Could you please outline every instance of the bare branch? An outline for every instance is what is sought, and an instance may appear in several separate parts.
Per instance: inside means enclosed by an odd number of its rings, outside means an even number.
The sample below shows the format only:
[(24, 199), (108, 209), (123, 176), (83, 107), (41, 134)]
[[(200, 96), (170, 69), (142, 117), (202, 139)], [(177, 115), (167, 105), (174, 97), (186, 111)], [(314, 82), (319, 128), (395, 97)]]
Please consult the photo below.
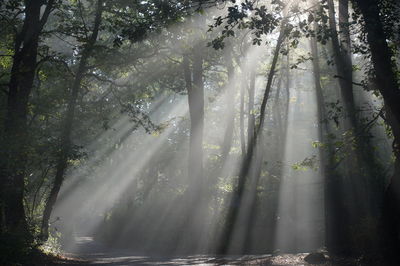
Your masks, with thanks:
[(118, 84), (114, 81), (98, 75), (92, 73), (88, 73), (84, 76), (92, 77), (98, 80), (99, 81), (103, 82), (108, 83), (116, 87), (130, 88), (131, 86), (127, 84)]
[[(368, 86), (362, 83), (352, 82), (351, 82), (352, 84), (358, 86), (362, 87), (366, 89), (368, 88)], [(334, 78), (337, 78), (345, 80), (349, 82), (348, 80), (343, 77), (338, 75), (334, 75)]]

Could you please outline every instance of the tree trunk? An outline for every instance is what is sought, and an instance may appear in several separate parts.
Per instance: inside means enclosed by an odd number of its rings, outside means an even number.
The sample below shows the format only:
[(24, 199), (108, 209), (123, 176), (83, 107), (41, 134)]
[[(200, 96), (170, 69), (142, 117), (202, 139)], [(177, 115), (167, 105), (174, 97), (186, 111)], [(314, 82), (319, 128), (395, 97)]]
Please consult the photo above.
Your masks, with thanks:
[(284, 144), (285, 139), (284, 131), (284, 127), (282, 121), (281, 99), (282, 83), (283, 79), (283, 75), (281, 74), (278, 81), (277, 86), (274, 102), (273, 111), (273, 115), (278, 134), (277, 135), (277, 146), (281, 148)]
[(228, 80), (227, 85), (225, 89), (226, 109), (226, 114), (225, 114), (227, 122), (223, 141), (221, 158), (224, 162), (230, 151), (232, 145), (235, 120), (235, 94), (236, 90), (235, 73), (232, 56), (232, 47), (228, 47), (231, 51), (225, 54), (225, 61), (228, 72)]
[[(206, 213), (207, 194), (206, 185), (203, 172), (203, 140), (204, 118), (204, 97), (202, 45), (200, 43), (194, 47), (192, 66), (191, 68), (188, 56), (184, 56), (182, 66), (183, 64), (184, 75), (188, 97), (190, 121), (190, 130), (188, 168), (188, 174), (189, 182), (183, 198), (182, 207), (182, 212), (184, 216), (179, 225), (182, 231), (177, 248), (179, 252), (194, 252), (201, 247), (204, 235), (203, 232)], [(198, 240), (192, 242), (192, 237)], [(196, 204), (196, 208), (192, 207)]]
[(190, 119), (190, 133), (189, 156), (189, 175), (196, 184), (203, 176), (203, 141), (204, 119), (204, 96), (203, 73), (203, 64), (202, 49), (201, 45), (197, 45), (194, 49), (193, 62), (193, 72), (192, 70), (193, 81), (191, 85), (187, 84), (188, 96)]
[[(231, 203), (228, 209), (225, 226), (221, 235), (218, 249), (218, 253), (225, 254), (229, 251), (229, 245), (232, 239), (235, 227), (242, 204), (243, 195), (247, 179), (250, 169), (256, 160), (253, 160), (254, 155), (257, 154), (257, 149), (260, 140), (262, 140), (262, 130), (264, 125), (266, 108), (269, 97), (276, 68), (282, 44), (286, 37), (286, 28), (287, 22), (284, 18), (280, 28), (280, 32), (275, 49), (271, 66), (268, 76), (267, 82), (260, 110), (260, 118), (259, 123), (254, 133), (250, 138), (248, 145), (247, 152), (243, 159), (240, 170), (238, 184), (233, 193)], [(251, 181), (257, 183), (257, 180)], [(253, 191), (249, 193), (255, 192)]]
[[(348, 234), (346, 230), (347, 226), (347, 217), (345, 214), (343, 197), (340, 197), (343, 185), (340, 178), (333, 174), (333, 170), (329, 168), (329, 165), (334, 163), (332, 160), (333, 151), (331, 151), (329, 141), (325, 138), (325, 134), (329, 132), (329, 130), (326, 122), (323, 122), (326, 113), (325, 104), (321, 82), (318, 46), (317, 42), (315, 38), (311, 38), (310, 43), (311, 51), (313, 59), (312, 63), (313, 65), (314, 83), (316, 92), (317, 100), (318, 137), (318, 139), (329, 149), (320, 148), (319, 152), (320, 160), (320, 173), (324, 178), (324, 187), (325, 193), (324, 197), (325, 205), (325, 241), (328, 251), (332, 253), (339, 253), (346, 249), (346, 237)], [(314, 22), (314, 29), (315, 31), (318, 25)]]
[[(253, 238), (252, 231), (256, 223), (255, 217), (257, 213), (257, 188), (261, 174), (263, 164), (264, 160), (264, 152), (265, 148), (264, 141), (262, 138), (264, 134), (260, 134), (257, 144), (256, 151), (254, 155), (253, 161), (249, 175), (251, 177), (251, 181), (249, 187), (250, 194), (248, 198), (249, 198), (246, 208), (249, 210), (246, 213), (247, 217), (246, 221), (245, 236), (245, 241), (243, 242), (244, 248), (243, 247), (244, 254), (249, 254), (252, 249)], [(275, 140), (276, 144), (276, 148), (274, 149), (279, 155), (275, 158), (280, 159), (284, 159), (280, 156), (284, 153), (281, 153), (282, 147), (284, 147), (282, 138), (285, 136), (282, 123), (282, 114), (280, 108), (280, 95), (282, 83), (282, 74), (279, 78), (275, 95), (273, 100), (275, 105), (272, 107), (273, 117), (275, 128), (278, 133)]]
[[(381, 226), (383, 230), (383, 236), (382, 247), (384, 248), (384, 252), (390, 256), (397, 256), (400, 249), (400, 232), (399, 228), (400, 224), (400, 177), (400, 148), (399, 138), (395, 138), (393, 145), (393, 152), (395, 157), (394, 170), (394, 174), (385, 192), (383, 204), (383, 208)], [(393, 135), (400, 136), (400, 125), (389, 108), (385, 107), (387, 124), (392, 128)]]
[(351, 43), (349, 27), (349, 0), (339, 0), (339, 18), (340, 40), (340, 50), (343, 63), (342, 70), (340, 75), (343, 75), (342, 92), (351, 125), (349, 125), (357, 129), (358, 123), (356, 118), (356, 114), (354, 98), (353, 91), (353, 72), (351, 50)]
[(250, 73), (250, 83), (248, 96), (249, 100), (248, 105), (248, 118), (247, 141), (248, 145), (250, 144), (251, 140), (254, 136), (255, 120), (254, 108), (255, 96), (255, 90), (256, 74), (256, 70), (252, 69)]
[[(342, 202), (343, 212), (347, 212), (347, 215), (342, 216), (349, 220), (337, 230), (357, 226), (367, 215), (368, 211), (367, 202), (367, 177), (372, 173), (372, 169), (368, 169), (370, 163), (367, 161), (371, 158), (365, 153), (370, 150), (366, 141), (361, 139), (359, 130), (360, 126), (357, 117), (353, 91), (353, 87), (351, 49), (351, 43), (349, 29), (349, 4), (348, 0), (339, 0), (339, 34), (336, 30), (335, 8), (334, 10), (333, 0), (328, 0), (329, 10), (329, 21), (332, 32), (332, 42), (335, 64), (340, 86), (340, 90), (345, 112), (343, 127), (346, 134), (353, 137), (355, 142), (348, 142), (346, 152), (348, 153), (347, 158), (344, 162), (344, 166), (346, 178), (342, 181), (336, 180), (337, 184), (331, 186), (341, 191), (346, 187), (350, 187), (354, 190), (351, 194), (347, 193), (343, 195), (339, 195), (338, 191), (332, 193), (332, 195), (338, 195), (336, 198), (347, 198), (347, 203)], [(343, 249), (347, 249), (344, 243), (336, 243)], [(351, 242), (350, 235), (348, 234), (347, 245)], [(343, 233), (342, 241), (347, 236)], [(356, 210), (354, 202), (358, 202)], [(339, 218), (342, 214), (337, 214)], [(344, 219), (338, 218), (342, 221)]]
[[(288, 51), (288, 53), (286, 57), (286, 67), (285, 65), (286, 71), (285, 75), (286, 77), (285, 87), (286, 91), (285, 112), (284, 127), (286, 132), (288, 124), (289, 105), (290, 101), (290, 87), (291, 83), (290, 70), (290, 55)], [(289, 51), (289, 44), (287, 44), (287, 50)]]
[(342, 42), (340, 42), (336, 26), (335, 10), (333, 0), (327, 0), (329, 8), (329, 23), (332, 35), (331, 37), (335, 64), (342, 96), (346, 113), (348, 117), (349, 123), (346, 125), (345, 130), (351, 129), (355, 127), (357, 122), (356, 120), (352, 81), (352, 67), (350, 45), (350, 39), (348, 26), (349, 22), (348, 17), (348, 0), (339, 0), (339, 7), (340, 12), (339, 16), (340, 34)]
[(41, 18), (41, 8), (45, 1), (27, 1), (24, 12), (25, 18), (21, 31), (17, 34), (14, 47), (14, 55), (9, 86), (7, 104), (7, 111), (5, 119), (0, 162), (0, 198), (0, 232), (21, 233), (27, 233), (28, 231), (23, 203), (24, 195), (24, 180), (28, 155), (28, 140), (29, 136), (27, 123), (28, 107), (29, 98), (31, 93), (35, 76), (37, 60), (37, 55), (39, 43), (39, 37), (51, 11), (54, 1), (49, 1)]
[[(351, 65), (352, 62), (351, 57), (351, 43), (349, 27), (349, 0), (339, 0), (339, 26), (341, 50), (344, 56), (348, 60), (345, 65)], [(350, 82), (353, 80), (349, 80)]]
[(387, 105), (391, 110), (395, 119), (399, 122), (400, 120), (400, 105), (398, 104), (400, 101), (400, 91), (396, 75), (396, 68), (392, 60), (392, 52), (388, 46), (387, 41), (379, 15), (379, 8), (375, 0), (354, 0), (358, 5), (363, 15), (365, 23), (365, 29), (367, 33), (367, 40), (370, 47), (371, 54), (378, 86), (378, 88), (384, 99)]
[(48, 198), (47, 199), (43, 215), (41, 230), (41, 238), (43, 241), (47, 240), (49, 233), (49, 221), (52, 211), (57, 199), (61, 186), (63, 182), (65, 173), (68, 166), (68, 159), (69, 159), (72, 146), (71, 137), (75, 115), (75, 111), (79, 94), (81, 90), (81, 83), (87, 70), (88, 59), (91, 55), (92, 51), (97, 39), (101, 22), (103, 0), (98, 0), (97, 3), (95, 18), (92, 33), (83, 51), (71, 90), (71, 96), (69, 100), (64, 122), (64, 126), (61, 134), (60, 143), (60, 148), (58, 162), (56, 168), (56, 173), (53, 185)]
[(245, 93), (247, 82), (247, 77), (245, 73), (242, 73), (242, 78), (240, 94), (240, 137), (241, 149), (242, 155), (244, 155), (246, 151), (246, 147), (245, 128), (244, 114), (245, 110)]
[(392, 52), (388, 46), (387, 39), (380, 17), (380, 10), (377, 2), (373, 0), (354, 0), (362, 13), (365, 23), (365, 30), (367, 34), (367, 40), (369, 45), (378, 88), (383, 97), (386, 107), (388, 116), (388, 121), (393, 133), (394, 139), (393, 151), (395, 156), (395, 171), (385, 192), (383, 216), (383, 228), (385, 240), (384, 246), (391, 255), (396, 254), (400, 248), (399, 239), (399, 232), (400, 202), (400, 134), (400, 130), (397, 130), (397, 126), (400, 122), (400, 91), (398, 81), (396, 77), (396, 67), (392, 60)]

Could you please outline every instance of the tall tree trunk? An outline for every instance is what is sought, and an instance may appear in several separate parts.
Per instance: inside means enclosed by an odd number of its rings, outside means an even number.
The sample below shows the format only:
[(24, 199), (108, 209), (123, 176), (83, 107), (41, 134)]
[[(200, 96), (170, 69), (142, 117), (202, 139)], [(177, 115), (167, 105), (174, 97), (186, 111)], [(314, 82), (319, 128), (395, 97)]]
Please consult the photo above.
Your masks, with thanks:
[[(179, 239), (177, 250), (179, 252), (198, 252), (197, 248), (202, 248), (204, 223), (206, 215), (206, 204), (208, 200), (206, 186), (206, 180), (204, 179), (203, 160), (203, 141), (204, 119), (204, 96), (203, 73), (203, 58), (202, 53), (203, 47), (201, 42), (194, 47), (192, 65), (190, 65), (189, 57), (185, 55), (182, 63), (188, 98), (190, 121), (190, 131), (188, 163), (188, 176), (189, 180), (188, 187), (183, 198), (182, 207), (182, 212), (184, 216), (179, 225), (183, 232)], [(192, 241), (193, 237), (198, 241)], [(196, 204), (196, 208), (192, 207)]]
[[(265, 114), (268, 100), (271, 89), (276, 67), (278, 60), (282, 44), (286, 37), (287, 20), (283, 19), (280, 29), (280, 32), (275, 49), (271, 66), (268, 76), (267, 83), (260, 109), (260, 118), (259, 123), (255, 131), (248, 144), (247, 152), (243, 159), (240, 170), (238, 184), (233, 193), (231, 203), (228, 209), (225, 226), (221, 235), (218, 249), (218, 253), (225, 254), (229, 251), (229, 245), (232, 239), (235, 227), (242, 204), (243, 195), (247, 179), (250, 169), (254, 163), (254, 155), (258, 153), (257, 150), (258, 145), (262, 139), (262, 131), (265, 120)], [(255, 179), (251, 182), (257, 182)], [(253, 191), (249, 193), (255, 193)]]
[[(286, 57), (286, 67), (285, 65), (286, 72), (285, 74), (286, 78), (285, 87), (286, 91), (285, 112), (284, 127), (286, 132), (288, 124), (289, 105), (290, 101), (290, 87), (291, 83), (290, 70), (290, 55), (288, 51), (288, 53)], [(288, 43), (287, 46), (287, 50), (289, 51), (289, 45)]]
[(399, 251), (400, 247), (399, 240), (400, 194), (400, 130), (397, 130), (397, 126), (400, 122), (400, 90), (396, 74), (396, 67), (392, 59), (392, 53), (388, 45), (386, 35), (384, 31), (380, 16), (380, 10), (377, 1), (371, 0), (354, 0), (362, 13), (365, 23), (365, 30), (367, 34), (367, 40), (369, 45), (378, 88), (383, 97), (389, 117), (388, 120), (393, 132), (394, 140), (393, 150), (395, 157), (395, 168), (394, 173), (386, 190), (384, 199), (383, 222), (384, 237), (386, 238), (384, 244), (390, 253), (395, 254)]
[(187, 87), (188, 91), (188, 95), (190, 119), (190, 130), (189, 165), (189, 176), (195, 179), (195, 183), (200, 182), (203, 177), (203, 142), (204, 120), (204, 95), (203, 72), (203, 66), (202, 45), (195, 45), (193, 57), (193, 65), (192, 63), (193, 70), (192, 74), (193, 78), (193, 84)]
[(397, 78), (396, 77), (396, 67), (392, 60), (392, 53), (389, 47), (388, 47), (386, 35), (383, 29), (379, 14), (379, 8), (377, 2), (372, 0), (355, 0), (363, 15), (365, 23), (365, 29), (367, 33), (367, 40), (370, 47), (371, 54), (378, 86), (378, 88), (383, 97), (388, 108), (390, 108), (395, 119), (399, 122), (400, 120), (400, 105), (398, 104), (400, 100), (400, 91)]
[[(394, 174), (385, 192), (383, 204), (383, 208), (381, 224), (383, 231), (382, 247), (384, 248), (384, 252), (391, 256), (397, 256), (400, 249), (400, 210), (400, 148), (400, 138), (395, 137), (393, 144), (393, 152), (395, 157), (394, 168)], [(396, 136), (400, 136), (400, 125), (389, 108), (385, 105), (386, 120), (389, 126), (391, 127), (393, 135)]]
[[(246, 223), (245, 234), (245, 240), (243, 241), (244, 249), (243, 247), (244, 254), (248, 254), (252, 249), (253, 238), (252, 231), (256, 223), (257, 205), (257, 188), (261, 174), (264, 158), (264, 153), (265, 147), (264, 142), (262, 138), (264, 134), (260, 134), (257, 144), (256, 152), (254, 155), (253, 161), (249, 175), (251, 178), (249, 189), (250, 193), (247, 205), (248, 205), (248, 212), (245, 213), (248, 215)], [(276, 140), (276, 147), (274, 150), (279, 153), (281, 148), (283, 147), (283, 140), (282, 137), (286, 136), (283, 134), (282, 115), (280, 108), (280, 95), (282, 83), (282, 75), (280, 75), (277, 86), (275, 95), (273, 99), (274, 103), (272, 110), (275, 128), (278, 132)], [(280, 158), (278, 154), (277, 162)]]
[(284, 144), (284, 139), (285, 135), (283, 134), (284, 130), (282, 118), (281, 101), (282, 84), (283, 78), (283, 74), (281, 74), (278, 81), (277, 86), (276, 93), (274, 99), (273, 114), (274, 120), (276, 123), (276, 127), (278, 131), (277, 138), (277, 143), (278, 147), (282, 147)]
[(335, 64), (342, 95), (347, 118), (348, 116), (348, 122), (345, 128), (347, 130), (354, 128), (357, 122), (356, 119), (352, 80), (352, 67), (350, 45), (350, 40), (348, 27), (349, 23), (348, 17), (348, 0), (339, 0), (339, 7), (340, 12), (339, 16), (340, 35), (342, 42), (340, 42), (339, 35), (336, 28), (335, 8), (333, 0), (327, 0), (329, 13), (329, 23), (332, 35), (331, 36)]
[(42, 220), (41, 233), (41, 239), (45, 241), (49, 235), (49, 220), (63, 182), (65, 173), (68, 166), (68, 159), (69, 159), (72, 146), (71, 137), (75, 115), (75, 111), (79, 94), (81, 90), (81, 83), (87, 70), (88, 59), (90, 58), (92, 51), (97, 40), (98, 35), (101, 22), (103, 0), (98, 0), (97, 3), (95, 18), (92, 33), (84, 48), (71, 90), (71, 94), (65, 116), (64, 124), (60, 139), (60, 148), (58, 162), (56, 168), (56, 173), (53, 185), (48, 198), (47, 198)]
[(248, 97), (248, 118), (247, 141), (248, 145), (250, 144), (251, 140), (254, 136), (255, 120), (255, 116), (254, 112), (255, 112), (254, 108), (255, 98), (255, 93), (256, 73), (256, 69), (252, 69), (250, 73), (250, 83)]
[[(347, 66), (351, 66), (352, 62), (351, 55), (351, 43), (349, 27), (349, 0), (339, 0), (339, 26), (341, 50), (347, 62), (345, 62)], [(350, 71), (349, 76), (350, 79), (349, 82), (352, 82), (352, 76)]]
[(245, 127), (245, 123), (244, 119), (245, 111), (245, 94), (247, 82), (247, 78), (246, 73), (242, 73), (242, 78), (240, 94), (240, 137), (241, 149), (242, 155), (244, 155), (246, 151), (246, 146)]
[[(342, 184), (337, 176), (333, 174), (333, 170), (329, 169), (329, 165), (333, 163), (332, 159), (333, 151), (330, 150), (330, 145), (324, 135), (329, 132), (329, 130), (326, 122), (324, 122), (326, 112), (325, 107), (325, 102), (321, 82), (319, 53), (316, 38), (311, 38), (310, 42), (311, 52), (313, 59), (312, 64), (313, 66), (314, 82), (316, 92), (317, 102), (318, 135), (318, 140), (328, 147), (328, 150), (319, 147), (320, 166), (319, 171), (324, 178), (324, 189), (325, 193), (324, 197), (325, 205), (325, 243), (329, 252), (336, 253), (343, 251), (345, 248), (345, 237), (348, 235), (345, 229), (347, 228), (346, 221), (347, 218), (344, 212), (344, 199), (340, 196), (341, 194)], [(314, 30), (317, 30), (317, 24), (313, 23)]]
[[(337, 59), (339, 66), (343, 69), (338, 70), (338, 74), (342, 77), (339, 78), (342, 79), (341, 90), (347, 111), (350, 122), (350, 127), (357, 129), (358, 125), (356, 114), (354, 97), (353, 90), (353, 69), (352, 64), (351, 43), (349, 25), (349, 0), (339, 0), (339, 12), (340, 48), (340, 55), (336, 55), (341, 59)], [(335, 48), (335, 53), (339, 52)]]
[(235, 120), (235, 94), (236, 90), (235, 73), (235, 69), (233, 63), (232, 55), (233, 51), (233, 46), (227, 47), (230, 51), (225, 54), (225, 61), (228, 72), (228, 80), (227, 85), (225, 89), (226, 111), (226, 118), (227, 122), (225, 131), (224, 136), (222, 148), (222, 153), (221, 157), (224, 162), (230, 151), (232, 145)]
[(2, 143), (0, 164), (0, 232), (8, 232), (13, 233), (28, 232), (23, 202), (24, 196), (24, 179), (26, 172), (26, 165), (28, 157), (28, 138), (29, 136), (27, 123), (28, 107), (29, 98), (32, 90), (36, 69), (39, 38), (43, 28), (53, 7), (54, 1), (49, 0), (47, 4), (44, 12), (41, 18), (41, 7), (46, 3), (43, 1), (27, 1), (25, 7), (24, 16), (25, 16), (22, 28), (15, 38), (13, 66), (12, 64), (11, 75), (9, 83), (7, 105), (7, 111), (4, 123), (4, 129)]
[[(348, 177), (341, 181), (337, 180), (337, 184), (331, 186), (339, 190), (331, 193), (334, 195), (340, 195), (336, 198), (347, 198), (347, 204), (342, 203), (343, 211), (348, 213), (344, 217), (350, 220), (338, 229), (353, 227), (360, 223), (362, 219), (366, 217), (368, 212), (367, 205), (367, 176), (373, 171), (369, 168), (368, 155), (364, 152), (371, 150), (366, 147), (368, 144), (360, 138), (360, 128), (356, 113), (353, 91), (352, 65), (351, 52), (351, 43), (349, 29), (349, 0), (339, 0), (339, 34), (336, 30), (336, 25), (335, 10), (333, 0), (328, 0), (329, 12), (329, 22), (332, 33), (332, 42), (335, 64), (340, 86), (341, 97), (343, 102), (345, 113), (343, 128), (347, 135), (355, 139), (349, 143), (346, 150), (348, 159), (344, 161), (345, 176)], [(346, 187), (351, 187), (353, 193), (337, 194)], [(338, 247), (346, 249), (345, 243), (337, 243)], [(347, 245), (352, 241), (350, 234), (347, 235)], [(343, 232), (342, 241), (346, 237)], [(369, 169), (363, 171), (364, 168)]]

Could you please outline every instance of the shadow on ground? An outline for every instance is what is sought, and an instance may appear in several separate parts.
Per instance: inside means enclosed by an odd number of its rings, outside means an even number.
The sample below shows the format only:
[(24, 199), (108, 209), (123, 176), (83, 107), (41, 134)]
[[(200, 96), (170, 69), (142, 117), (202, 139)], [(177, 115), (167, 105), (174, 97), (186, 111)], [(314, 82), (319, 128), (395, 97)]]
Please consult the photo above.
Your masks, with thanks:
[(235, 256), (226, 256), (222, 257), (201, 255), (192, 256), (170, 257), (161, 257), (134, 255), (130, 250), (113, 249), (95, 241), (90, 237), (80, 237), (76, 239), (76, 246), (64, 254), (67, 259), (61, 260), (51, 265), (95, 265), (108, 266), (141, 265), (202, 265), (206, 266), (223, 265), (245, 265), (274, 266), (301, 266), (314, 265), (337, 266), (378, 266), (400, 265), (400, 264), (383, 263), (376, 261), (367, 261), (362, 258), (345, 258), (337, 257), (329, 259), (328, 255), (326, 261), (322, 263), (309, 263), (305, 261), (306, 253), (273, 255), (257, 255)]

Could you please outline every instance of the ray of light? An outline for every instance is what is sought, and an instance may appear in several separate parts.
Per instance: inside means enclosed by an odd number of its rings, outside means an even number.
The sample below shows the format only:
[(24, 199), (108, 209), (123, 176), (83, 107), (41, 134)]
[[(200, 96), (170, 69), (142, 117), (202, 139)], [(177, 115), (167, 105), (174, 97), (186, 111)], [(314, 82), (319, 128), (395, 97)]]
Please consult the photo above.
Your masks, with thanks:
[[(315, 91), (297, 87), (291, 89), (291, 99), (289, 107), (288, 127), (285, 144), (284, 164), (280, 188), (277, 223), (277, 228), (275, 240), (275, 249), (285, 252), (311, 251), (323, 246), (324, 216), (323, 177), (318, 175), (318, 171), (307, 169), (296, 170), (292, 167), (297, 163), (302, 161), (306, 158), (314, 158), (318, 161), (318, 154), (311, 144), (318, 138), (317, 130), (316, 111), (316, 98)], [(300, 84), (298, 79), (295, 83)]]

